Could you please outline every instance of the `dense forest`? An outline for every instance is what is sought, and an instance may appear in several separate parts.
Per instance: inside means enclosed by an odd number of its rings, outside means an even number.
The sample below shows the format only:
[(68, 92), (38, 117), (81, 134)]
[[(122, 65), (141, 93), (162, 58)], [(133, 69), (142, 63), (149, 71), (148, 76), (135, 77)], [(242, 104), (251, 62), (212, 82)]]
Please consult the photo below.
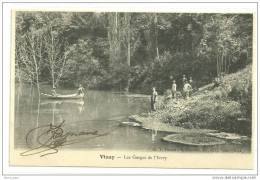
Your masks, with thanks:
[[(212, 81), (217, 75), (235, 72), (252, 62), (252, 44), (253, 16), (249, 14), (201, 14), (179, 13), (134, 13), (112, 12), (101, 13), (81, 12), (31, 12), (16, 12), (16, 81), (36, 85), (39, 91), (41, 83), (48, 83), (54, 87), (75, 88), (80, 84), (91, 89), (127, 91), (149, 93), (152, 86), (156, 86), (160, 94), (169, 88), (173, 79), (177, 80), (177, 85), (181, 83), (183, 73), (188, 77), (192, 76), (195, 86), (199, 87)], [(178, 85), (178, 89), (183, 88)]]

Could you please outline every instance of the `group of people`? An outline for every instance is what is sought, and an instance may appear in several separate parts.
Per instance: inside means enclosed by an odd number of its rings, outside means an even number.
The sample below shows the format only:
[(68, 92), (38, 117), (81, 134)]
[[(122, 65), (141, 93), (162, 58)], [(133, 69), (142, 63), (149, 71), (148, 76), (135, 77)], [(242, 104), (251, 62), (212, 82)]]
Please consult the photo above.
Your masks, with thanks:
[[(188, 81), (185, 74), (184, 74), (182, 79), (183, 89), (183, 95), (185, 99), (188, 99), (190, 96), (193, 89), (192, 90), (193, 81), (191, 76)], [(175, 80), (173, 80), (171, 91), (172, 93), (172, 98), (175, 99), (177, 98), (177, 85)]]
[(218, 87), (223, 83), (223, 79), (224, 75), (225, 74), (221, 73), (216, 77), (215, 78), (213, 81), (213, 84), (212, 89), (216, 88), (214, 87)]
[[(182, 78), (183, 90), (183, 97), (186, 99), (188, 99), (190, 96), (193, 89), (192, 87), (193, 85), (193, 81), (191, 76), (188, 81), (187, 77), (186, 77), (185, 73)], [(155, 106), (157, 99), (158, 94), (155, 87), (152, 88), (151, 103), (151, 110), (154, 111), (156, 110), (156, 106)], [(178, 98), (177, 97), (177, 85), (175, 80), (173, 80), (171, 90), (173, 100), (174, 99)]]

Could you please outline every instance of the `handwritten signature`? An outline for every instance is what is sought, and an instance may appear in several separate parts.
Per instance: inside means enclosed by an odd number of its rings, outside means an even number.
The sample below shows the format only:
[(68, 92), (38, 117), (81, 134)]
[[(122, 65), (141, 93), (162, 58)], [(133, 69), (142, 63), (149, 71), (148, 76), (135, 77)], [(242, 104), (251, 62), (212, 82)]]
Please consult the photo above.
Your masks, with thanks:
[[(37, 127), (30, 130), (26, 135), (26, 143), (27, 145), (30, 149), (19, 154), (22, 156), (28, 156), (32, 155), (41, 154), (40, 157), (46, 156), (47, 155), (58, 153), (60, 147), (72, 144), (78, 143), (98, 137), (108, 135), (109, 133), (110, 132), (100, 133), (96, 130), (90, 131), (83, 131), (75, 133), (76, 132), (65, 132), (63, 128), (65, 121), (63, 121), (60, 124), (56, 125), (50, 124), (42, 126)], [(30, 139), (33, 139), (34, 136), (36, 142), (36, 147), (32, 147), (35, 145), (30, 145)], [(86, 138), (78, 138), (83, 136)], [(70, 137), (76, 137), (74, 138), (70, 139), (72, 138)], [(34, 135), (37, 134), (36, 136)]]

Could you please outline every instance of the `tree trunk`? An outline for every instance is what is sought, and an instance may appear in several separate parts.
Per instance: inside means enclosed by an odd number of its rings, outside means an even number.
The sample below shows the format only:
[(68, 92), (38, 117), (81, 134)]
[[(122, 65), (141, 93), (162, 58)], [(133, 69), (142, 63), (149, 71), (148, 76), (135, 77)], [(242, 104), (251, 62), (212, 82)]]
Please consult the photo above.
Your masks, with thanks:
[(52, 29), (50, 33), (51, 33), (51, 60), (50, 58), (51, 62), (51, 69), (52, 83), (53, 89), (55, 87), (55, 83), (54, 70), (54, 49), (53, 51), (54, 45), (54, 41), (52, 31)]
[(222, 50), (222, 53), (220, 61), (220, 75), (223, 71), (223, 62), (224, 56), (224, 52)]
[(38, 69), (39, 71), (37, 63), (35, 56), (34, 57), (35, 70), (36, 78), (36, 82), (38, 94), (39, 100), (40, 98), (40, 90), (39, 79), (39, 75), (38, 71), (39, 73)]
[(219, 74), (219, 55), (217, 53), (217, 77)]
[(131, 49), (130, 34), (130, 30), (129, 28), (128, 32), (129, 30), (128, 35), (127, 50), (127, 64), (130, 68), (131, 62)]
[(109, 54), (110, 64), (113, 66), (114, 63), (118, 63), (118, 61), (120, 53), (119, 51), (120, 51), (119, 33), (118, 28), (119, 30), (118, 15), (118, 14), (117, 12), (115, 13), (109, 13), (108, 16), (109, 17), (108, 20), (109, 26), (108, 30), (108, 34), (109, 48), (110, 52)]
[[(38, 94), (39, 99), (40, 97), (40, 92), (39, 77), (39, 68), (37, 62), (35, 50), (34, 48), (35, 48), (33, 44), (32, 46), (32, 53), (34, 54), (32, 54), (35, 68), (36, 82)], [(34, 44), (34, 42), (32, 42), (30, 43)]]
[(230, 66), (231, 56), (228, 56), (228, 74), (230, 71)]
[[(130, 69), (131, 63), (131, 26), (130, 22), (131, 18), (130, 14), (126, 13), (126, 17), (127, 29), (127, 65)], [(128, 76), (127, 82), (126, 91), (129, 92), (130, 82), (130, 73)]]
[(157, 14), (155, 12), (154, 19), (154, 25), (155, 31), (154, 29), (155, 33), (155, 46), (156, 50), (155, 48), (156, 52), (156, 57), (159, 59), (160, 56), (159, 55), (158, 40), (158, 30), (157, 26), (158, 22)]

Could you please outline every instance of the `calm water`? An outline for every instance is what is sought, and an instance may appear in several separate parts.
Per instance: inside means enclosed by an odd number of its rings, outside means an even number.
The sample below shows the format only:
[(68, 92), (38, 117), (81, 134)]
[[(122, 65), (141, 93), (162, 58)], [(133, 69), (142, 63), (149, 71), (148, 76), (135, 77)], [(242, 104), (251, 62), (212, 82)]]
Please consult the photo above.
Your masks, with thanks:
[[(137, 127), (121, 126), (119, 122), (128, 121), (128, 115), (148, 112), (150, 106), (149, 97), (131, 97), (110, 92), (98, 91), (88, 91), (87, 96), (84, 101), (80, 100), (61, 101), (49, 100), (42, 97), (39, 103), (36, 90), (24, 85), (22, 87), (17, 85), (16, 92), (15, 117), (15, 148), (28, 148), (25, 139), (27, 133), (34, 128), (50, 124), (58, 125), (64, 121), (63, 130), (66, 132), (72, 132), (74, 133), (86, 131), (96, 131), (106, 133), (106, 135), (88, 139), (81, 142), (65, 146), (62, 148), (87, 149), (99, 149), (122, 150), (162, 151), (183, 151), (188, 152), (192, 151), (203, 152), (207, 152), (211, 151), (218, 152), (250, 152), (250, 143), (238, 144), (233, 144), (229, 142), (223, 145), (212, 146), (208, 147), (195, 147), (171, 143), (164, 142), (160, 139), (168, 134), (166, 133), (146, 130)], [(58, 93), (65, 94), (75, 93), (75, 90), (57, 90)], [(42, 87), (43, 91), (48, 92), (48, 87)]]

